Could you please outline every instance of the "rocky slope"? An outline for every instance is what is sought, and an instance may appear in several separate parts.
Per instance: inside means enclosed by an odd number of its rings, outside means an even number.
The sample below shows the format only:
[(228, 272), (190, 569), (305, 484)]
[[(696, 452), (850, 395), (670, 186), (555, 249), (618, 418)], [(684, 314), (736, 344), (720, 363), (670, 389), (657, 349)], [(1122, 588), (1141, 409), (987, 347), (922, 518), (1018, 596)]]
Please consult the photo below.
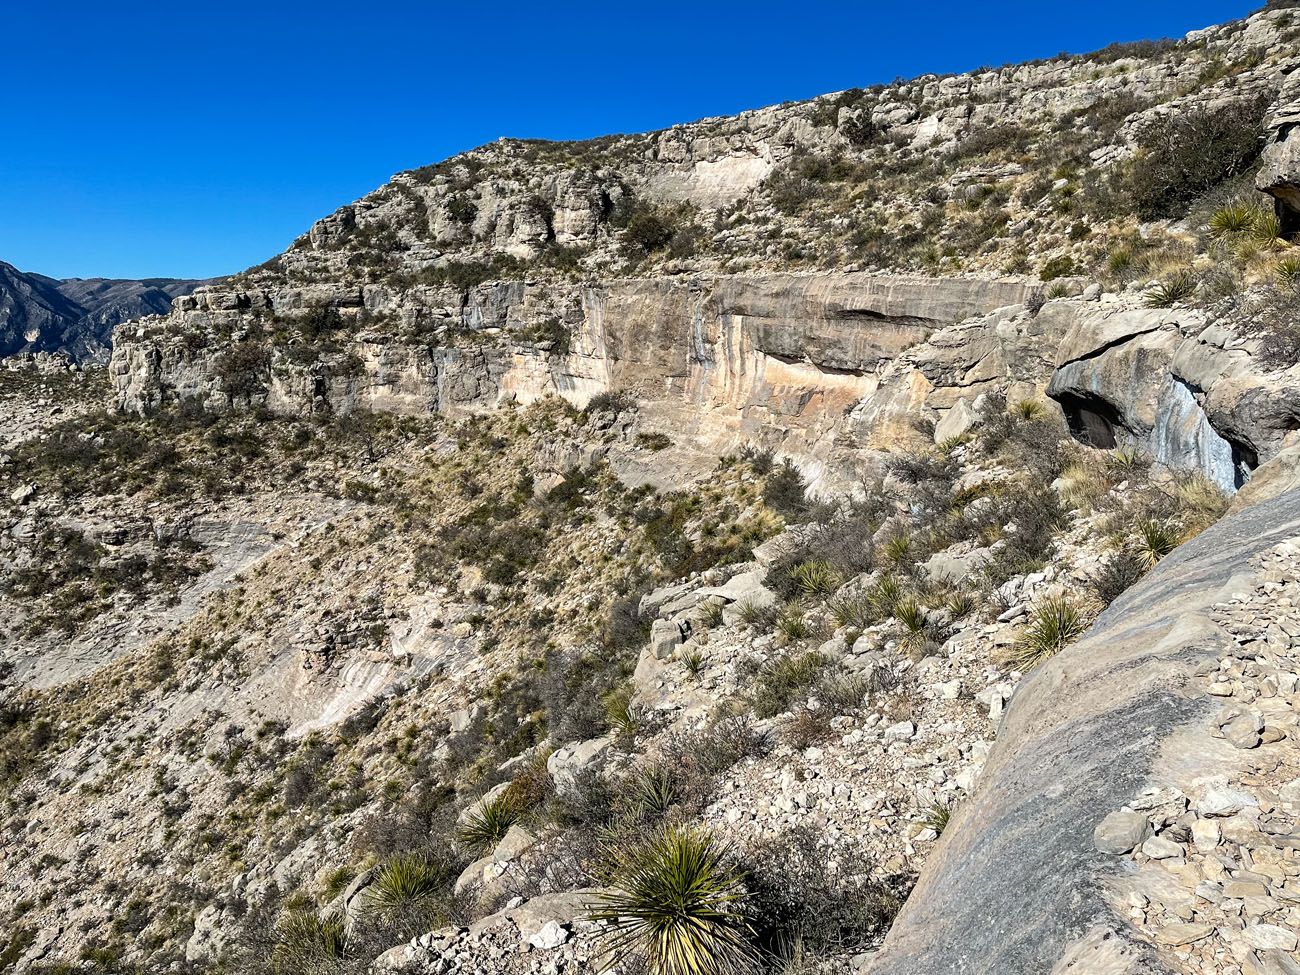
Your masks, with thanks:
[(189, 293), (206, 281), (172, 279), (122, 280), (106, 279), (52, 279), (41, 275), (22, 272), (0, 261), (0, 357), (39, 352), (64, 352), (76, 361), (102, 360), (108, 353), (114, 328), (120, 323), (150, 315), (166, 314), (175, 298)]
[(5, 437), (0, 496), (0, 780), (4, 785), (0, 965), (21, 971), (558, 972), (607, 967), (610, 926), (592, 908), (628, 884), (628, 856), (681, 825), (708, 832), (742, 876), (745, 934), (769, 971), (1295, 971), (1293, 630), (1300, 363), (1293, 216), (1298, 12), (1280, 5), (1181, 40), (851, 92), (651, 133), (578, 144), (501, 142), (407, 175), (319, 222), (282, 257), (117, 329), (107, 375), (37, 359), (0, 372)]

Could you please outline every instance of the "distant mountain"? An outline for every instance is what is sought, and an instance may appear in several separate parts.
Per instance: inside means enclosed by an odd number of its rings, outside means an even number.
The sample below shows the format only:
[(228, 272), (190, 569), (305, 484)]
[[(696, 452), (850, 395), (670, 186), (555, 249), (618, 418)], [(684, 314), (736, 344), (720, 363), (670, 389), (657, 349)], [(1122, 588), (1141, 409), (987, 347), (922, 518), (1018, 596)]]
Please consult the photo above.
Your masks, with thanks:
[(6, 263), (0, 261), (0, 357), (32, 351), (65, 351), (78, 362), (107, 358), (113, 330), (119, 323), (147, 315), (167, 313), (175, 297), (187, 294), (206, 281), (162, 278), (131, 280), (93, 278), (60, 280), (33, 273), (25, 273)]

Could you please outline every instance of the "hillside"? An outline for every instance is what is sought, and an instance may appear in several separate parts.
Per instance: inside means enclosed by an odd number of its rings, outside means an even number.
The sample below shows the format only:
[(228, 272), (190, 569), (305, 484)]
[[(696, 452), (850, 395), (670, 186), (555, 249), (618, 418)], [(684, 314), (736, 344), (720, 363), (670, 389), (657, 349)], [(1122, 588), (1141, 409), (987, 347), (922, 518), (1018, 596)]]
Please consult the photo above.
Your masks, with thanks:
[(76, 362), (107, 358), (113, 329), (122, 322), (169, 311), (173, 298), (188, 294), (205, 281), (168, 279), (127, 280), (99, 279), (54, 279), (21, 271), (0, 261), (0, 357), (39, 352), (63, 352)]
[[(1285, 3), (1181, 39), (857, 90), (652, 132), (571, 144), (504, 140), (406, 174), (317, 222), (281, 256), (116, 328), (107, 370), (14, 359), (0, 373), (0, 831), (0, 972), (441, 973), (678, 972), (630, 918), (658, 919), (719, 973), (1283, 973), (1300, 970), (1297, 554), (1300, 550), (1300, 156), (1300, 11)], [(50, 318), (132, 288), (26, 278), (11, 285)]]

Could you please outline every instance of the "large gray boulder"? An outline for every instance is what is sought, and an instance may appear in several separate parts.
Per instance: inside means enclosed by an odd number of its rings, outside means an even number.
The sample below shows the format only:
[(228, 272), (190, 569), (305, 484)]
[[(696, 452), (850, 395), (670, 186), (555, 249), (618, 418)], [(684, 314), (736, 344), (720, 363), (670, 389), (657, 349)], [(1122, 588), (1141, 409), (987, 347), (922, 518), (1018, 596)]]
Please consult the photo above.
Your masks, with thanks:
[[(1098, 851), (1097, 827), (1147, 789), (1192, 781), (1253, 753), (1213, 747), (1204, 728), (1223, 702), (1196, 690), (1198, 677), (1233, 649), (1234, 639), (1211, 620), (1211, 608), (1242, 588), (1253, 556), (1300, 535), (1300, 491), (1292, 491), (1231, 516), (1162, 561), (1155, 571), (1111, 606), (1082, 640), (1029, 675), (1018, 688), (975, 794), (961, 806), (869, 971), (874, 975), (960, 972), (966, 975), (1042, 972), (1164, 973), (1168, 970), (1107, 899), (1108, 890), (1134, 869), (1131, 859)], [(1138, 830), (1117, 838), (1114, 819), (1101, 831), (1100, 844), (1112, 850), (1137, 839)]]
[(1283, 86), (1278, 99), (1266, 122), (1266, 142), (1262, 157), (1262, 164), (1256, 178), (1256, 188), (1273, 196), (1283, 223), (1283, 232), (1291, 232), (1300, 227), (1300, 71), (1293, 71)]

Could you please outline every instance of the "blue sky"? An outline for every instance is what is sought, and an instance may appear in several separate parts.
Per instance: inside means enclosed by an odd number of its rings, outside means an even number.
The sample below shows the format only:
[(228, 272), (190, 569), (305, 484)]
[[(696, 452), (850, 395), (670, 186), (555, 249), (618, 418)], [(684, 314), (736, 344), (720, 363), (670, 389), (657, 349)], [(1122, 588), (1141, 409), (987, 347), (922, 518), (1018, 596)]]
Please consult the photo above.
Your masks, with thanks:
[(382, 184), (392, 173), (446, 157), (500, 136), (574, 138), (648, 129), (926, 72), (954, 71), (1103, 46), (1111, 41), (1170, 36), (1248, 13), (1264, 0), (1095, 0), (1087, 5), (1020, 0), (831, 3), (827, 2), (548, 2), (520, 3), (312, 2), (0, 2), (6, 45), (0, 64), (0, 260), (53, 276), (206, 276), (234, 272), (278, 253), (316, 218)]

